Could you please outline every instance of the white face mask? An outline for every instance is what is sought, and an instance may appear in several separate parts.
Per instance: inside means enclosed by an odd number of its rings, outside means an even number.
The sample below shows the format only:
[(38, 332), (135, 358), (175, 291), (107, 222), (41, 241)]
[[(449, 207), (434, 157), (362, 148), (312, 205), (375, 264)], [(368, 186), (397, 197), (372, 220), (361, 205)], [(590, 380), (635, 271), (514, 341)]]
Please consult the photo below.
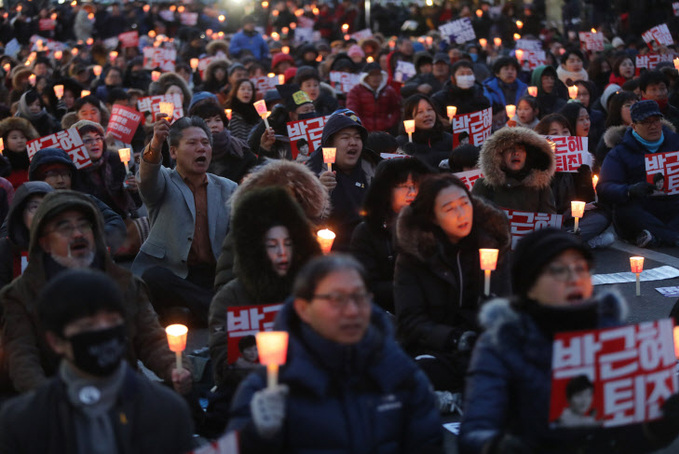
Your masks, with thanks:
[(457, 75), (459, 76), (455, 76), (457, 86), (462, 89), (466, 89), (470, 88), (474, 85), (475, 81), (475, 76), (473, 75)]

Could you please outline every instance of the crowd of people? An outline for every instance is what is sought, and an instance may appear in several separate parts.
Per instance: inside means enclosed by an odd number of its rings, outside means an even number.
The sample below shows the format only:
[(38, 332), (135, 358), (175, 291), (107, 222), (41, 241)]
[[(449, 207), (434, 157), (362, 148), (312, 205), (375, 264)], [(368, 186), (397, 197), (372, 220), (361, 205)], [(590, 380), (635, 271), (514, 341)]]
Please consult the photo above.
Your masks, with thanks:
[[(237, 433), (240, 452), (442, 452), (441, 413), (462, 412), (458, 449), (463, 453), (642, 452), (669, 445), (679, 433), (679, 394), (667, 396), (656, 420), (609, 429), (588, 412), (594, 385), (586, 375), (569, 387), (568, 396), (586, 394), (590, 400), (563, 410), (563, 425), (589, 421), (586, 427), (556, 429), (549, 424), (552, 345), (556, 333), (619, 326), (625, 323), (625, 302), (615, 295), (594, 295), (591, 278), (592, 250), (623, 240), (640, 247), (679, 247), (679, 197), (673, 181), (661, 172), (648, 179), (644, 156), (679, 150), (679, 74), (672, 61), (678, 49), (659, 38), (646, 44), (640, 34), (659, 24), (677, 30), (671, 2), (656, 0), (649, 15), (635, 2), (525, 2), (426, 2), (425, 6), (354, 2), (262, 1), (222, 13), (214, 5), (130, 2), (105, 4), (74, 1), (68, 4), (20, 1), (0, 9), (0, 215), (4, 220), (0, 251), (0, 452), (190, 452), (202, 440)], [(254, 335), (265, 313), (276, 314), (269, 327), (289, 333), (288, 358), (274, 385), (260, 364)], [(163, 327), (178, 322), (209, 331), (207, 369), (170, 350)], [(508, 210), (562, 216), (563, 224), (513, 239)], [(553, 138), (582, 143), (583, 162), (574, 169), (559, 168)], [(480, 270), (479, 248), (497, 249), (498, 259), (490, 286)], [(457, 129), (455, 119), (480, 114), (485, 133)], [(138, 120), (124, 140), (119, 133), (121, 113)], [(333, 230), (332, 253), (316, 240), (319, 229)], [(466, 38), (444, 33), (446, 24), (459, 20)], [(140, 363), (167, 386), (155, 385), (137, 373)], [(570, 205), (575, 200), (587, 202), (577, 220)], [(238, 308), (248, 310), (248, 321), (231, 319)], [(578, 34), (592, 29), (600, 48)], [(198, 382), (212, 390), (199, 397)]]

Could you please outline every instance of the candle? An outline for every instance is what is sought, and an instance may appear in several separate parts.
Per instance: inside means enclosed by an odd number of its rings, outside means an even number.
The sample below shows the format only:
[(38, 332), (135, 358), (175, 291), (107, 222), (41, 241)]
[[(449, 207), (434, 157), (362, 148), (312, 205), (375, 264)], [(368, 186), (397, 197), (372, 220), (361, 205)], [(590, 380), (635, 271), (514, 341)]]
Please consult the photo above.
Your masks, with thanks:
[(231, 120), (232, 114), (232, 109), (225, 109), (225, 114), (228, 120)]
[(284, 74), (280, 74), (279, 73), (278, 78), (279, 85), (281, 85), (285, 84), (285, 76)]
[(673, 60), (675, 68), (675, 69), (679, 70), (679, 57)]
[(90, 90), (82, 90), (81, 93), (81, 97), (85, 97), (90, 95), (91, 94)]
[(509, 121), (510, 120), (511, 120), (515, 114), (516, 110), (516, 106), (514, 105), (508, 104), (510, 105), (506, 105), (506, 113)]
[(167, 117), (168, 121), (172, 121), (171, 120), (174, 114), (175, 107), (174, 103), (170, 102), (159, 102), (159, 113), (161, 114), (165, 114)]
[(9, 63), (5, 63), (3, 66), (4, 71), (7, 73), (9, 73), (11, 69), (11, 64)]
[(515, 55), (520, 64), (523, 58), (524, 51), (521, 49), (516, 49), (515, 51)]
[(218, 19), (220, 22), (224, 22), (225, 20), (225, 15), (219, 15)]
[(0, 155), (3, 154), (4, 146), (4, 141), (0, 136)]
[(35, 74), (31, 74), (28, 78), (30, 85), (35, 86), (37, 77)]
[(367, 63), (371, 63), (374, 62), (374, 58), (372, 56), (368, 56), (366, 60)]
[(341, 27), (342, 33), (347, 33), (348, 29), (349, 29), (349, 25), (347, 24), (343, 24)]
[(317, 240), (319, 244), (324, 255), (328, 255), (331, 251), (334, 240), (336, 236), (334, 232), (328, 229), (323, 229), (318, 231), (317, 232)]
[(190, 61), (190, 67), (195, 71), (198, 67), (199, 63), (199, 59), (197, 58), (191, 58)]
[(169, 348), (171, 351), (175, 352), (176, 358), (176, 369), (182, 369), (182, 353), (185, 349), (186, 345), (188, 329), (185, 325), (177, 324), (166, 326), (166, 332)]
[(595, 194), (595, 202), (597, 202), (598, 201), (597, 186), (599, 178), (598, 175), (594, 174), (592, 178), (592, 181)]
[(290, 49), (289, 46), (284, 46), (281, 48), (281, 52), (284, 54), (288, 54), (290, 53)]
[(57, 61), (58, 60), (62, 59), (63, 55), (63, 52), (59, 50), (54, 52), (54, 57)]
[(99, 65), (95, 65), (93, 68), (93, 72), (95, 76), (95, 77), (99, 77), (101, 75), (102, 71), (102, 67)]
[(493, 41), (496, 47), (500, 47), (502, 44), (502, 39), (498, 37), (495, 37)]
[(480, 38), (479, 41), (479, 43), (483, 49), (485, 49), (487, 45), (487, 39), (483, 38)]
[(129, 167), (130, 155), (130, 148), (122, 148), (118, 150), (118, 151), (120, 159), (124, 164), (126, 169), (126, 173), (130, 173)]
[(328, 169), (331, 173), (332, 171), (332, 164), (335, 163), (336, 155), (336, 148), (334, 147), (324, 147), (322, 148), (323, 158), (323, 162), (328, 165)]
[(89, 46), (92, 46), (93, 42), (93, 38), (89, 38), (86, 40), (86, 44)]
[(408, 134), (409, 140), (412, 144), (412, 134), (415, 130), (415, 120), (404, 120), (404, 124), (405, 132)]
[(638, 256), (630, 257), (630, 264), (631, 270), (636, 276), (636, 296), (640, 296), (640, 275), (643, 270), (644, 257)]
[(284, 331), (265, 331), (256, 334), (256, 339), (257, 347), (260, 363), (267, 366), (267, 387), (270, 389), (276, 386), (279, 366), (285, 364), (288, 344), (288, 333)]
[(161, 72), (159, 71), (152, 71), (151, 75), (152, 77), (152, 81), (155, 82), (160, 78)]
[(517, 19), (516, 24), (517, 28), (520, 30), (522, 29), (523, 25), (524, 25), (522, 21), (518, 20)]
[(591, 28), (591, 32), (592, 34), (596, 34), (597, 32), (595, 28)]
[(571, 85), (573, 86), (569, 86), (568, 89), (569, 96), (571, 99), (575, 99), (577, 97), (578, 93), (578, 87), (575, 85)]
[(481, 248), (483, 249), (479, 249), (480, 263), (480, 267), (484, 272), (484, 293), (486, 296), (490, 295), (490, 280), (491, 272), (495, 270), (496, 268), (499, 250), (497, 249), (485, 249)]
[(267, 129), (269, 128), (267, 117), (268, 116), (266, 102), (263, 100), (259, 100), (254, 103), (254, 106), (257, 112), (264, 121)]
[(64, 90), (64, 86), (62, 85), (55, 85), (54, 87), (54, 91), (57, 98), (60, 99), (62, 98)]
[(678, 360), (679, 358), (679, 326), (675, 326), (673, 330), (674, 344), (675, 352), (675, 356)]
[(514, 33), (513, 36), (514, 41), (519, 41), (517, 40), (521, 39), (521, 35), (517, 33)]
[(116, 51), (111, 51), (109, 55), (110, 59), (112, 63), (115, 61), (118, 56), (118, 52)]
[(457, 107), (455, 106), (447, 106), (446, 108), (448, 119), (452, 122), (453, 117), (455, 116), (457, 111)]
[(529, 95), (533, 97), (536, 97), (538, 93), (538, 87), (534, 86), (529, 86), (527, 90), (528, 90)]
[(574, 229), (574, 233), (578, 232), (579, 223), (579, 219), (583, 217), (584, 213), (585, 205), (585, 201), (571, 201), (571, 211), (572, 215), (575, 219)]
[(483, 14), (483, 11), (481, 9), (477, 9), (476, 12), (475, 12), (478, 18), (481, 18)]
[(73, 48), (72, 50), (71, 48), (71, 53), (73, 57), (77, 56), (79, 51), (78, 48)]

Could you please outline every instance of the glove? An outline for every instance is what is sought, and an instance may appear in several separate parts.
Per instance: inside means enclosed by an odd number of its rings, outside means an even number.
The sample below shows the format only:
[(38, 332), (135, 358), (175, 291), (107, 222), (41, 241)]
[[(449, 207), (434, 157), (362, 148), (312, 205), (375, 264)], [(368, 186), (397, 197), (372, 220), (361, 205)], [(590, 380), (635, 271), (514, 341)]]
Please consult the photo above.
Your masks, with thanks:
[(512, 435), (506, 434), (505, 435), (501, 435), (494, 439), (490, 447), (487, 452), (490, 454), (533, 454), (533, 449), (520, 439)]
[(287, 385), (278, 385), (272, 389), (267, 388), (254, 393), (250, 406), (253, 422), (259, 434), (265, 438), (270, 438), (276, 435), (282, 429), (286, 411), (286, 399), (289, 389)]
[(664, 403), (662, 409), (663, 414), (662, 418), (651, 422), (647, 423), (647, 432), (651, 435), (653, 439), (664, 444), (670, 443), (675, 438), (679, 435), (679, 394), (674, 394), (667, 399)]
[(628, 189), (628, 197), (641, 197), (646, 196), (652, 194), (654, 189), (654, 185), (644, 181), (631, 185)]

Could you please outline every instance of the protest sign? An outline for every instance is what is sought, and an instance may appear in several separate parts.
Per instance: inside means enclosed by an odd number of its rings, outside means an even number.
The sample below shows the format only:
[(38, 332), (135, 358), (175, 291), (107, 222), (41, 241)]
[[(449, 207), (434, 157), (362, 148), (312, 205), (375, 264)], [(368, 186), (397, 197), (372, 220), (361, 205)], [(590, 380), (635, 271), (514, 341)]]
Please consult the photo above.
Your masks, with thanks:
[(551, 145), (556, 157), (556, 172), (567, 172), (576, 173), (581, 165), (585, 165), (592, 166), (593, 162), (592, 156), (588, 150), (588, 138), (576, 136), (543, 136)]
[(510, 233), (512, 238), (511, 249), (514, 250), (516, 244), (520, 238), (533, 231), (546, 227), (553, 227), (559, 230), (562, 226), (563, 220), (563, 215), (531, 212), (525, 212), (506, 209), (502, 209), (506, 212), (510, 225)]
[(472, 170), (454, 173), (454, 175), (460, 179), (465, 185), (469, 191), (471, 191), (477, 179), (483, 177), (483, 175), (480, 169), (474, 169)]
[(557, 333), (553, 342), (552, 381), (549, 421), (553, 427), (613, 427), (643, 422), (661, 418), (661, 406), (667, 398), (677, 392), (677, 377), (674, 371), (676, 363), (672, 331), (673, 323), (670, 318), (637, 324), (596, 330)]
[(356, 40), (358, 42), (365, 39), (370, 38), (373, 36), (371, 29), (367, 28), (362, 30), (355, 32), (350, 35), (351, 38)]
[(651, 70), (655, 69), (659, 62), (668, 62), (672, 63), (677, 54), (673, 53), (665, 53), (663, 54), (653, 54), (637, 55), (635, 58), (636, 75), (639, 76), (642, 69), (647, 69)]
[(398, 61), (395, 70), (393, 78), (396, 82), (403, 83), (416, 74), (416, 69), (414, 64), (410, 62)]
[(659, 46), (671, 46), (673, 43), (673, 39), (667, 25), (665, 24), (660, 24), (648, 30), (642, 34), (643, 41), (648, 44), (651, 49), (653, 49), (652, 43), (655, 41)]
[(79, 134), (75, 126), (69, 129), (60, 131), (56, 133), (27, 142), (27, 152), (30, 160), (32, 160), (34, 155), (40, 150), (47, 148), (59, 148), (67, 153), (74, 163), (77, 169), (81, 169), (91, 166), (92, 162)]
[(153, 69), (160, 68), (161, 70), (171, 72), (175, 70), (176, 55), (177, 53), (174, 48), (156, 47), (146, 47), (143, 49), (144, 63), (144, 69)]
[(184, 12), (180, 13), (180, 21), (182, 25), (189, 26), (194, 26), (197, 24), (198, 18), (198, 13), (194, 12)]
[(160, 102), (169, 102), (173, 103), (175, 107), (173, 116), (171, 120), (173, 121), (181, 118), (184, 114), (180, 96), (176, 93), (172, 94), (168, 94), (151, 96), (140, 98), (138, 100), (138, 108), (139, 112), (148, 112), (153, 114), (153, 120), (155, 122), (156, 114), (160, 113)]
[(336, 91), (340, 93), (346, 94), (356, 85), (360, 82), (360, 75), (341, 71), (332, 71), (329, 73), (329, 77), (331, 84)]
[(51, 31), (55, 29), (56, 25), (56, 21), (49, 18), (39, 19), (39, 31)]
[(654, 195), (669, 195), (679, 193), (679, 151), (672, 152), (645, 154), (644, 156), (646, 176), (646, 181), (656, 186)]
[(321, 145), (321, 140), (323, 128), (327, 120), (331, 116), (323, 116), (314, 118), (296, 121), (287, 123), (287, 128), (293, 160), (297, 158), (298, 153), (306, 154), (310, 154)]
[(128, 144), (132, 142), (132, 138), (138, 127), (142, 118), (142, 114), (131, 108), (116, 104), (112, 108), (111, 116), (107, 128), (106, 133), (111, 135), (124, 143)]
[(465, 17), (439, 26), (439, 30), (442, 36), (450, 42), (450, 43), (463, 44), (469, 41), (474, 41), (476, 37), (470, 18)]
[(268, 76), (255, 77), (250, 79), (255, 86), (255, 94), (257, 99), (262, 99), (265, 93), (269, 90), (276, 89), (276, 85), (278, 85), (280, 81), (277, 75), (275, 75), (270, 77)]
[(453, 145), (455, 149), (459, 144), (469, 143), (475, 146), (480, 146), (490, 137), (492, 126), (492, 108), (488, 108), (484, 110), (466, 114), (457, 115), (452, 119)]
[(241, 355), (238, 346), (240, 340), (246, 336), (254, 336), (259, 332), (272, 330), (275, 317), (284, 304), (264, 304), (260, 305), (229, 307), (227, 311), (226, 331), (227, 335), (227, 358), (229, 364), (233, 364)]
[(118, 39), (120, 43), (122, 48), (131, 48), (139, 46), (139, 36), (138, 31), (128, 31), (118, 35)]

